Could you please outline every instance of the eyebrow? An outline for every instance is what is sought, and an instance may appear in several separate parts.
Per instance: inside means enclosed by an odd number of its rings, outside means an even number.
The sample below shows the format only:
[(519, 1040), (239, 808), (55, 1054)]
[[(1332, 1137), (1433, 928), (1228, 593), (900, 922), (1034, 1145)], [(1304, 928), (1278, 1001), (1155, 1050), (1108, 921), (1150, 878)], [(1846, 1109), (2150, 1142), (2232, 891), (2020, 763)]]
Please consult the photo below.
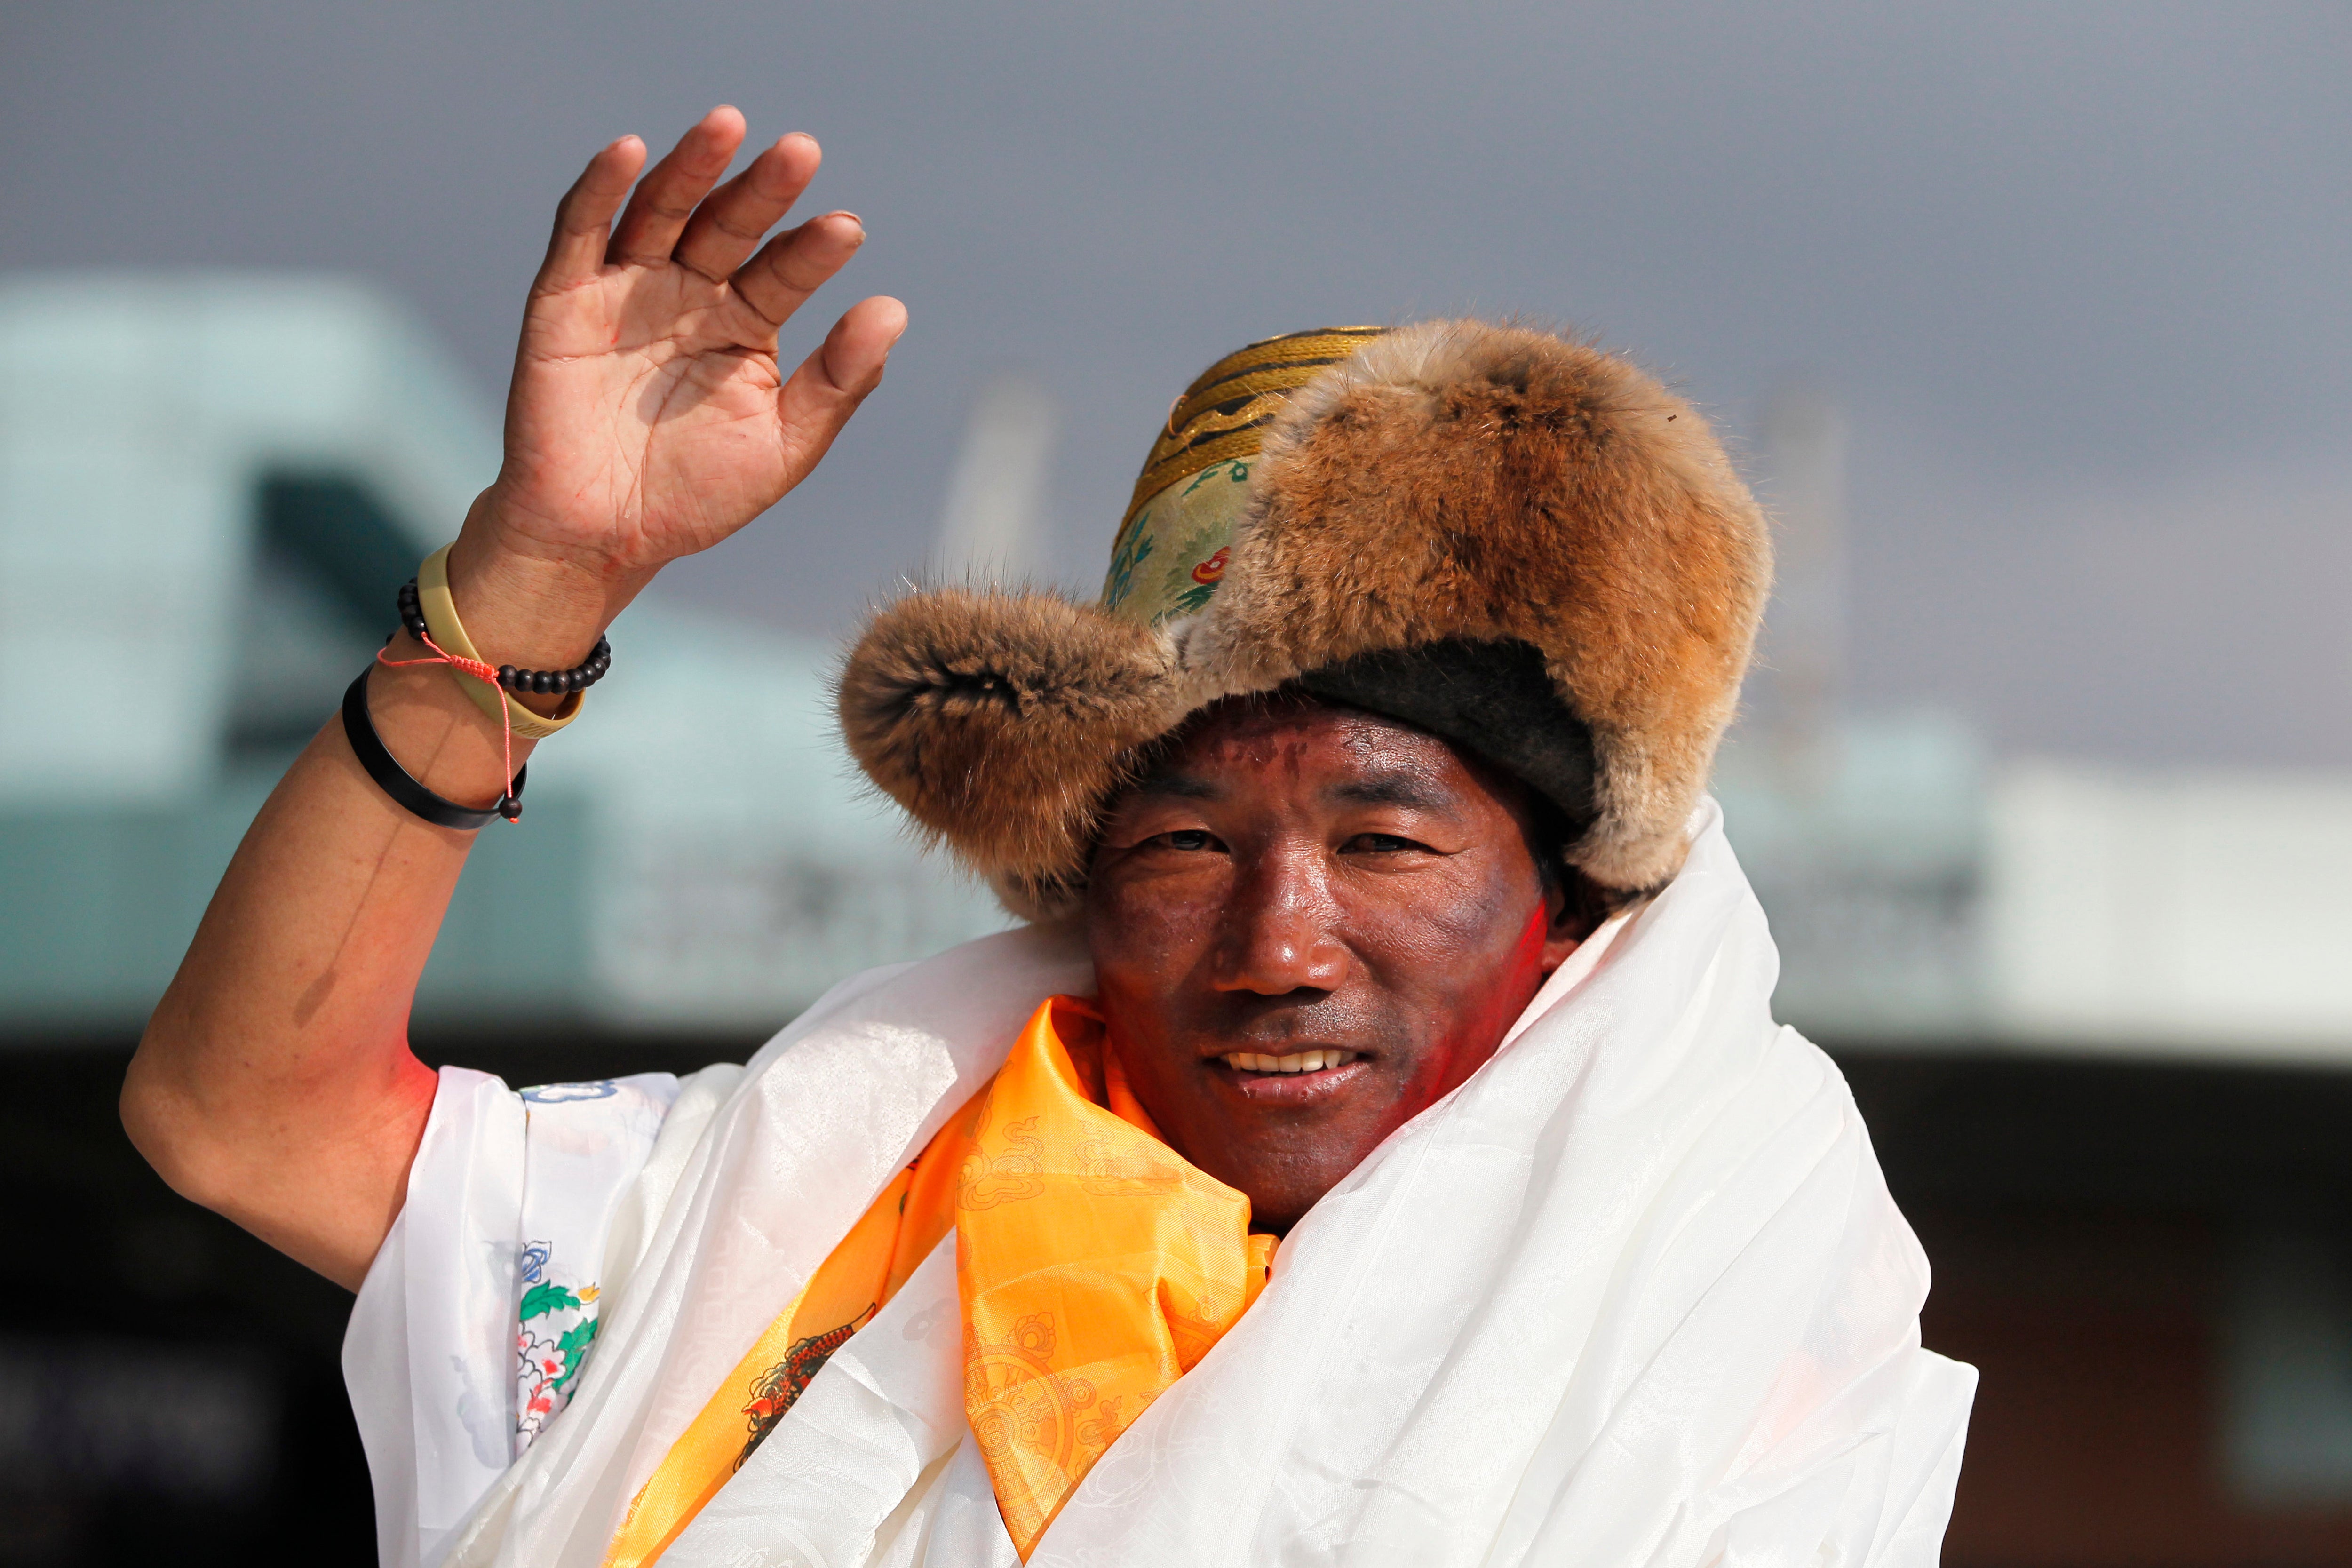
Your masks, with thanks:
[(1357, 804), (1396, 806), (1425, 810), (1442, 810), (1450, 803), (1445, 793), (1417, 773), (1403, 772), (1376, 773), (1338, 785), (1327, 792), (1327, 797)]
[(1143, 778), (1134, 785), (1136, 793), (1150, 796), (1194, 800), (1209, 800), (1218, 798), (1222, 792), (1209, 781), (1187, 774), (1160, 772)]
[[(1433, 785), (1416, 772), (1391, 772), (1376, 773), (1333, 786), (1326, 792), (1326, 799), (1362, 805), (1389, 805), (1424, 810), (1443, 810), (1451, 804), (1446, 792)], [(1154, 773), (1140, 780), (1133, 786), (1136, 794), (1150, 797), (1191, 800), (1216, 800), (1225, 793), (1214, 782), (1192, 774), (1171, 772)]]

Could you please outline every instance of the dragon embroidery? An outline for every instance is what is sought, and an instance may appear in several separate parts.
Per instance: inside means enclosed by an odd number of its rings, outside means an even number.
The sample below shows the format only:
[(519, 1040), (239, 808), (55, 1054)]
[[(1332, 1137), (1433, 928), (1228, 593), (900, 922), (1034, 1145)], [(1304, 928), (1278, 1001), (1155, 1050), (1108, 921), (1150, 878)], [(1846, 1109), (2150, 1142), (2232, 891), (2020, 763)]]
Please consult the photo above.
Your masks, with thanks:
[(792, 1342), (783, 1359), (771, 1367), (752, 1387), (752, 1400), (742, 1410), (749, 1421), (749, 1438), (732, 1467), (739, 1471), (833, 1355), (878, 1309), (871, 1305), (850, 1323)]

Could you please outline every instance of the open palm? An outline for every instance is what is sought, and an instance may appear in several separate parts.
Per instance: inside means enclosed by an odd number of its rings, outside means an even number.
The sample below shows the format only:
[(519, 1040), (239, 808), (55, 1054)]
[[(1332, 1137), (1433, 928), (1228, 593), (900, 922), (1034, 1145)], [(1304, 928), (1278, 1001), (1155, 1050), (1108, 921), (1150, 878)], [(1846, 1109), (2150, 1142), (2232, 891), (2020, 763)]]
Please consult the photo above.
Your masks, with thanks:
[(528, 553), (609, 574), (646, 576), (670, 560), (715, 545), (771, 506), (811, 470), (853, 411), (877, 384), (906, 315), (895, 300), (866, 300), (844, 314), (821, 347), (787, 377), (776, 361), (778, 329), (863, 244), (864, 228), (851, 214), (828, 213), (761, 243), (814, 176), (821, 154), (807, 136), (783, 137), (726, 184), (717, 184), (744, 137), (742, 116), (724, 107), (711, 111), (628, 194), (646, 154), (642, 142), (627, 137), (600, 152), (562, 202), (547, 257), (530, 292), (508, 408), (505, 464), (496, 488), (505, 542)]

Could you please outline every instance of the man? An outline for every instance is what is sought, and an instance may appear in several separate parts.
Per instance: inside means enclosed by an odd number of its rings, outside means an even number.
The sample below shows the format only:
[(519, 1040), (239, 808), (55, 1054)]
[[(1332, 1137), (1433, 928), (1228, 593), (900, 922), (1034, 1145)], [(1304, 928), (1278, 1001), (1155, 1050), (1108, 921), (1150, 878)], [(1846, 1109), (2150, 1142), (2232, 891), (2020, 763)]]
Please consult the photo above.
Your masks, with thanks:
[(1834, 1068), (1768, 1015), (1776, 960), (1703, 786), (1744, 668), (1769, 570), (1761, 520), (1697, 415), (1624, 362), (1541, 333), (1462, 322), (1301, 333), (1255, 343), (1212, 367), (1169, 412), (1119, 532), (1098, 606), (1032, 593), (918, 592), (875, 616), (844, 668), (844, 732), (868, 775), (1000, 892), (1024, 929), (842, 984), (744, 1067), (528, 1090), (417, 1063), (404, 1041), (407, 1004), (475, 826), (514, 792), (531, 741), (573, 721), (606, 625), (668, 560), (714, 545), (791, 489), (877, 381), (904, 311), (866, 300), (787, 378), (774, 362), (777, 328), (862, 242), (856, 218), (829, 213), (761, 244), (815, 172), (814, 143), (788, 136), (721, 185), (743, 124), (715, 110), (629, 193), (644, 149), (614, 142), (567, 195), (524, 321), (500, 477), (401, 605), (405, 631), (289, 774), (248, 835), (132, 1067), (123, 1103), (130, 1131), (173, 1184), (359, 1292), (345, 1363), (374, 1473), (384, 1561), (512, 1564), (1932, 1562), (1948, 1513), (1972, 1375), (1917, 1347), (1926, 1271)]

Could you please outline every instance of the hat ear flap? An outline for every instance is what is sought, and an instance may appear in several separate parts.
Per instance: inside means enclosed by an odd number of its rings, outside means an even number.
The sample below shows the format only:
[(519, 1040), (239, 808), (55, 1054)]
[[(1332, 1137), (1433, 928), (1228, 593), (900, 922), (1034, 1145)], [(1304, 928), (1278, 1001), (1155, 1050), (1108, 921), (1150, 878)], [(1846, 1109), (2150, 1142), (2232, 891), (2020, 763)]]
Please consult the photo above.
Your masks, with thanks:
[[(943, 588), (912, 594), (877, 614), (845, 661), (838, 693), (839, 716), (850, 751), (871, 780), (909, 813), (925, 833), (948, 842), (970, 868), (998, 884), (1021, 914), (1065, 912), (1090, 846), (1097, 813), (1118, 784), (1121, 759), (1183, 717), (1170, 646), (1159, 634), (1054, 594)], [(1042, 867), (1064, 871), (1052, 888), (1032, 888)]]

